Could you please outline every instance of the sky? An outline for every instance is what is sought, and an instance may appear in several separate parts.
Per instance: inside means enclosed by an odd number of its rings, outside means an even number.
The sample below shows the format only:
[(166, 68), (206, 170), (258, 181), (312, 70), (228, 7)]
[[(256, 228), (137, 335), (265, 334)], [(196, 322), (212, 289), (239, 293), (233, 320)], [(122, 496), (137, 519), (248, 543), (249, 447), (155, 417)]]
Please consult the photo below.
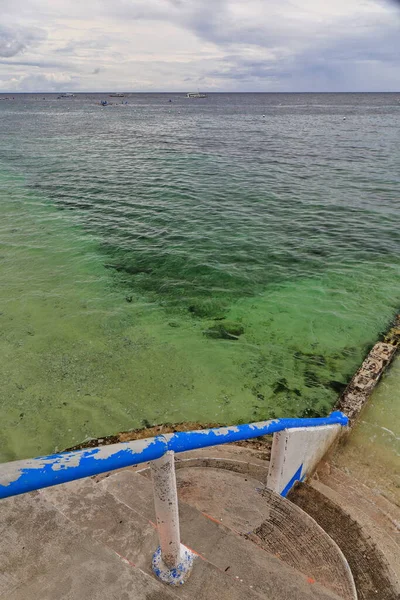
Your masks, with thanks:
[(391, 0), (0, 0), (0, 92), (121, 91), (228, 91), (292, 92), (311, 91), (400, 91), (400, 3)]

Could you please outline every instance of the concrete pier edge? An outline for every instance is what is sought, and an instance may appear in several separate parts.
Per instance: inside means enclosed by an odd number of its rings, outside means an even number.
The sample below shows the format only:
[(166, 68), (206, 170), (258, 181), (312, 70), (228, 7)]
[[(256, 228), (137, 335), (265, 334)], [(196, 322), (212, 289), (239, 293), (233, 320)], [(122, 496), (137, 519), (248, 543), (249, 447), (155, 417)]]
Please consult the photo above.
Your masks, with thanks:
[(383, 374), (391, 363), (395, 356), (400, 344), (400, 314), (397, 314), (392, 325), (381, 341), (377, 342), (370, 351), (360, 367), (356, 372), (334, 406), (334, 410), (338, 410), (344, 413), (349, 419), (351, 428), (359, 417), (368, 400)]

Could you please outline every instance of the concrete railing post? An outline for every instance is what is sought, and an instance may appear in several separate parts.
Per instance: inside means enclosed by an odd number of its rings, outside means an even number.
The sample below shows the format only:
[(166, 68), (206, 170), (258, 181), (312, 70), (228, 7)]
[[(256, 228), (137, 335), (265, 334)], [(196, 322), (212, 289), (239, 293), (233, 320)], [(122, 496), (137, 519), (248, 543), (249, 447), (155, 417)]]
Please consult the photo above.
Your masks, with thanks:
[(151, 467), (153, 483), (155, 508), (160, 545), (153, 557), (153, 570), (156, 576), (163, 581), (172, 585), (181, 585), (189, 576), (193, 565), (194, 557), (193, 553), (180, 543), (180, 531), (177, 492), (174, 459), (174, 452), (168, 450), (165, 455), (151, 463)]
[(267, 483), (267, 488), (285, 497), (297, 481), (302, 481), (309, 476), (340, 434), (341, 425), (337, 424), (310, 428), (302, 427), (288, 429), (274, 433)]

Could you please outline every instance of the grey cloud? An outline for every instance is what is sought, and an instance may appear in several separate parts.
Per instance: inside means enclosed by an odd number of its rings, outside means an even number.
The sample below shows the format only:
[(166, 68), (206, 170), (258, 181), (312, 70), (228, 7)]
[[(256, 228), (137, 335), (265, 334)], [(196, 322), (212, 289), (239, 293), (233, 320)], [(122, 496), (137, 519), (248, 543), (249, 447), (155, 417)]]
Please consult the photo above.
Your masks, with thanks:
[(12, 66), (17, 66), (34, 67), (42, 69), (61, 69), (71, 71), (77, 71), (74, 65), (68, 62), (53, 61), (39, 60), (15, 60), (1, 59), (0, 57), (0, 64)]
[(106, 35), (102, 35), (94, 39), (90, 39), (77, 41), (72, 41), (65, 45), (54, 50), (58, 53), (63, 54), (77, 55), (81, 50), (103, 50), (109, 46), (112, 40)]
[(229, 14), (230, 0), (179, 0), (137, 0), (128, 3), (124, 0), (115, 0), (112, 4), (107, 0), (102, 0), (102, 4), (103, 12), (111, 16), (127, 19), (164, 21), (196, 31), (202, 32), (213, 28), (218, 21), (226, 25)]
[(44, 30), (37, 28), (5, 27), (7, 26), (0, 25), (0, 56), (9, 58), (24, 52), (29, 47), (38, 43), (46, 38), (46, 34)]
[[(397, 16), (397, 32), (400, 37), (400, 11), (393, 10), (392, 18), (385, 14), (385, 8), (394, 7), (393, 1), (400, 5), (400, 0), (374, 0), (375, 5), (382, 6), (383, 13), (381, 23), (374, 12), (361, 12), (356, 16), (331, 19), (327, 18), (312, 22), (303, 21), (296, 12), (296, 8), (302, 7), (301, 1), (297, 6), (286, 0), (264, 0), (262, 15), (252, 15), (252, 4), (248, 4), (248, 12), (243, 12), (245, 19), (239, 18), (235, 9), (246, 7), (245, 0), (168, 0), (137, 0), (128, 3), (124, 0), (115, 0), (111, 5), (108, 0), (103, 0), (103, 7), (111, 15), (126, 19), (168, 22), (193, 32), (200, 38), (224, 48), (241, 45), (271, 49), (278, 47), (290, 48), (295, 53), (305, 46), (322, 47), (326, 41), (343, 39), (350, 35), (356, 38), (371, 34), (372, 43), (376, 33), (396, 25)], [(302, 15), (307, 16), (305, 5)]]
[[(337, 18), (333, 22), (329, 19), (323, 20), (319, 23), (305, 23), (289, 11), (290, 3), (273, 0), (266, 2), (265, 15), (264, 19), (249, 18), (248, 22), (242, 23), (231, 10), (232, 4), (226, 0), (220, 0), (217, 11), (209, 10), (207, 3), (191, 0), (198, 5), (197, 10), (187, 14), (184, 21), (195, 33), (204, 39), (225, 47), (235, 45), (258, 46), (262, 48), (272, 49), (285, 47), (292, 50), (293, 54), (301, 52), (304, 47), (311, 47), (318, 48), (332, 42), (339, 46), (341, 39), (353, 38), (355, 45), (358, 40), (368, 39), (372, 46), (376, 45), (379, 39), (395, 29), (400, 37), (400, 13), (394, 13), (391, 19), (386, 14), (380, 22), (374, 13), (348, 17)], [(399, 46), (398, 41), (394, 48)]]
[[(349, 89), (365, 91), (384, 90), (394, 90), (396, 84), (395, 73), (400, 67), (400, 49), (399, 44), (400, 24), (395, 19), (392, 23), (386, 22), (378, 23), (374, 28), (370, 22), (367, 26), (354, 27), (354, 23), (338, 23), (339, 30), (314, 40), (312, 44), (301, 46), (295, 51), (289, 52), (277, 50), (271, 53), (268, 58), (262, 58), (263, 50), (259, 51), (261, 58), (250, 59), (240, 52), (241, 45), (236, 46), (237, 52), (225, 56), (216, 67), (208, 69), (205, 75), (215, 82), (220, 80), (222, 88), (230, 82), (232, 89), (291, 91), (339, 91)], [(288, 40), (283, 40), (283, 47)]]
[[(336, 91), (352, 89), (366, 90), (396, 90), (395, 72), (400, 68), (400, 13), (394, 12), (391, 19), (386, 13), (380, 20), (374, 15), (365, 15), (361, 18), (336, 20), (336, 27), (331, 29), (325, 28), (318, 36), (311, 38), (311, 42), (304, 44), (304, 31), (299, 30), (293, 36), (278, 28), (273, 32), (268, 24), (260, 27), (256, 36), (255, 31), (243, 30), (239, 31), (232, 37), (239, 52), (235, 55), (227, 55), (221, 62), (218, 69), (211, 70), (207, 73), (211, 78), (224, 81), (238, 82), (242, 89), (279, 89), (283, 91), (313, 91), (325, 90)], [(262, 48), (273, 50), (272, 57), (261, 60), (251, 60), (239, 53), (242, 42), (250, 46), (251, 37)], [(208, 29), (207, 38), (216, 33)], [(220, 42), (227, 47), (223, 38), (219, 37)]]

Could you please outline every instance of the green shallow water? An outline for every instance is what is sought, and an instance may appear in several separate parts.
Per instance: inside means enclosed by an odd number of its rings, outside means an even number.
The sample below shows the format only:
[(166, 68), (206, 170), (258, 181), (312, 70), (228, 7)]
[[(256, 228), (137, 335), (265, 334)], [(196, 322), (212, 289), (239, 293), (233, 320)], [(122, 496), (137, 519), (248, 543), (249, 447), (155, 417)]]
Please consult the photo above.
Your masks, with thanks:
[[(399, 241), (397, 227), (400, 184), (395, 168), (400, 156), (393, 154), (400, 115), (392, 95), (324, 96), (305, 96), (244, 95), (218, 97), (199, 107), (174, 96), (173, 109), (163, 95), (132, 96), (128, 107), (111, 107), (107, 114), (89, 97), (79, 97), (68, 104), (49, 98), (41, 104), (36, 96), (20, 97), (15, 105), (7, 105), (0, 151), (0, 398), (1, 404), (0, 459), (5, 460), (52, 452), (80, 441), (154, 423), (188, 421), (231, 423), (275, 417), (327, 414), (341, 390), (381, 332), (385, 330), (399, 306)], [(205, 334), (227, 322), (244, 331), (238, 338), (218, 339)], [(353, 123), (335, 140), (342, 112), (353, 113)], [(268, 109), (272, 118), (267, 127), (259, 123)], [(399, 418), (394, 406), (390, 418)]]
[(398, 356), (373, 393), (368, 404), (347, 443), (337, 458), (339, 465), (347, 469), (356, 476), (358, 480), (368, 482), (369, 486), (384, 494), (390, 500), (400, 506), (400, 384), (400, 358)]

